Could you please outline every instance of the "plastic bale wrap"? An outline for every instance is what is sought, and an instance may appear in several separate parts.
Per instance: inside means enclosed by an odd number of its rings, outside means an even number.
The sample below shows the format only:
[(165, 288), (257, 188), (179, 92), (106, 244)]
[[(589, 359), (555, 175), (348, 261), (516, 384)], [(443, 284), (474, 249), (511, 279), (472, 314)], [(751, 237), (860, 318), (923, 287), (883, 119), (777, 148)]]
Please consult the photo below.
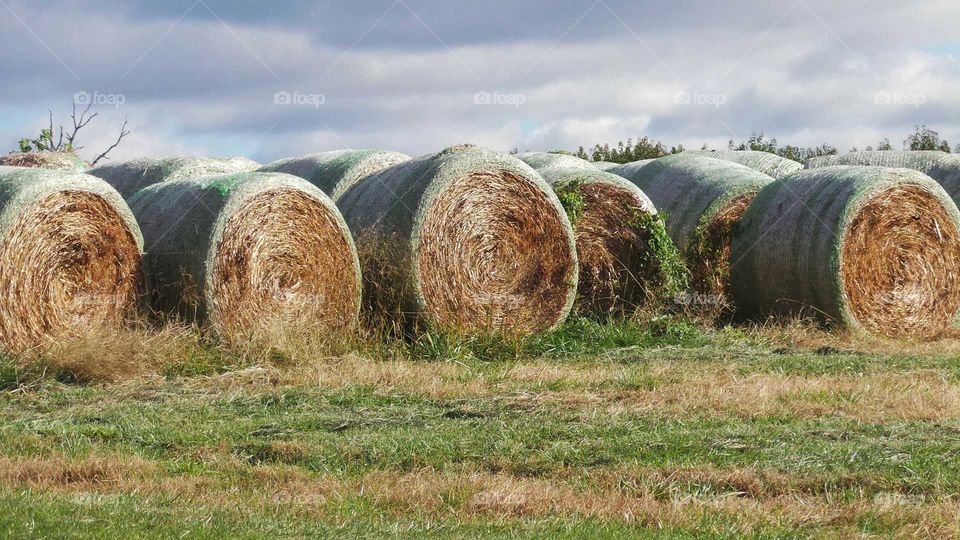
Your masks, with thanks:
[(40, 168), (66, 171), (83, 172), (90, 168), (89, 164), (84, 161), (75, 154), (71, 152), (59, 152), (19, 152), (0, 155), (0, 166), (12, 166), (34, 168)]
[(698, 151), (686, 151), (687, 154), (713, 158), (740, 164), (760, 172), (774, 178), (780, 178), (803, 169), (804, 165), (800, 163), (768, 152), (742, 150), (700, 150)]
[(83, 173), (14, 167), (0, 167), (0, 345), (8, 352), (18, 353), (69, 335), (73, 331), (98, 327), (119, 327), (136, 315), (143, 288), (143, 275), (141, 269), (142, 237), (136, 221), (120, 195), (103, 181)]
[(738, 226), (731, 251), (735, 262), (733, 288), (736, 305), (744, 317), (759, 318), (772, 315), (804, 313), (817, 316), (843, 327), (876, 335), (899, 337), (933, 337), (950, 326), (960, 307), (960, 216), (954, 202), (938, 184), (918, 171), (896, 168), (836, 166), (803, 171), (777, 181), (762, 190)]
[(821, 167), (847, 165), (854, 166), (874, 166), (912, 169), (923, 173), (937, 181), (956, 202), (960, 201), (960, 157), (940, 151), (862, 151), (836, 155), (811, 158), (806, 163), (806, 169), (812, 169)]
[(355, 247), (344, 220), (328, 196), (301, 178), (279, 173), (241, 173), (163, 182), (139, 191), (129, 202), (143, 230), (146, 245), (145, 268), (153, 309), (161, 315), (173, 314), (208, 325), (229, 341), (246, 339), (261, 331), (282, 327), (298, 332), (332, 331), (353, 325), (359, 315), (361, 278)]
[(706, 298), (702, 302), (715, 306), (723, 306), (729, 303), (730, 255), (730, 242), (732, 230), (760, 189), (774, 180), (770, 177), (740, 164), (682, 153), (658, 159), (640, 168), (630, 179), (646, 193), (664, 216), (667, 231), (683, 255), (690, 271), (692, 293)]
[(409, 156), (395, 152), (368, 149), (366, 150), (341, 150), (311, 154), (304, 156), (284, 159), (266, 165), (257, 170), (264, 172), (280, 172), (294, 175), (305, 179), (323, 191), (336, 202), (347, 189), (364, 177), (377, 173), (394, 165), (410, 160)]
[(620, 165), (607, 169), (607, 172), (614, 174), (632, 181), (632, 177), (636, 175), (642, 168), (656, 160), (652, 159), (646, 159)]
[(358, 182), (337, 201), (358, 243), (370, 317), (374, 323), (398, 324), (407, 330), (428, 327), (461, 332), (496, 332), (523, 335), (555, 328), (567, 317), (576, 295), (577, 263), (573, 230), (556, 195), (537, 173), (517, 158), (469, 145), (460, 145), (392, 167)]
[(589, 162), (593, 167), (599, 170), (609, 172), (610, 170), (621, 166), (621, 164), (612, 162), (600, 161), (602, 162)]
[(521, 159), (531, 164), (544, 162), (548, 165), (536, 169), (553, 188), (566, 210), (575, 231), (579, 269), (577, 312), (595, 316), (630, 314), (640, 308), (658, 304), (684, 290), (687, 282), (684, 265), (652, 202), (637, 186), (618, 176), (591, 168), (568, 167), (563, 164), (551, 165), (537, 156), (523, 155)]
[(516, 156), (536, 170), (552, 167), (561, 167), (568, 170), (595, 170), (595, 167), (588, 161), (572, 155), (559, 153), (525, 152)]
[(141, 158), (123, 162), (110, 163), (90, 169), (88, 173), (103, 179), (116, 189), (124, 198), (128, 199), (139, 190), (157, 183), (188, 178), (224, 174), (250, 172), (260, 167), (260, 163), (241, 157), (232, 157), (216, 158), (187, 156), (178, 157)]

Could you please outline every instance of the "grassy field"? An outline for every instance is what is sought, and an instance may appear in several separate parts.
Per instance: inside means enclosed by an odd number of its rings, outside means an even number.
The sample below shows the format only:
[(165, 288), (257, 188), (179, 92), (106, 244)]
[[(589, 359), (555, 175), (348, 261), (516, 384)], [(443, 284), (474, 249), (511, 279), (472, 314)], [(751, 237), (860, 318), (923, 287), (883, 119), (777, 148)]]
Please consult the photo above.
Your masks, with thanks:
[(0, 534), (5, 537), (214, 537), (379, 536), (654, 537), (949, 537), (960, 531), (960, 339), (928, 344), (862, 342), (799, 325), (718, 330), (689, 322), (664, 319), (651, 323), (602, 326), (578, 320), (550, 336), (517, 344), (484, 338), (466, 342), (430, 334), (411, 344), (349, 344), (321, 350), (305, 346), (228, 352), (183, 330), (76, 342), (29, 365), (7, 358), (0, 366)]

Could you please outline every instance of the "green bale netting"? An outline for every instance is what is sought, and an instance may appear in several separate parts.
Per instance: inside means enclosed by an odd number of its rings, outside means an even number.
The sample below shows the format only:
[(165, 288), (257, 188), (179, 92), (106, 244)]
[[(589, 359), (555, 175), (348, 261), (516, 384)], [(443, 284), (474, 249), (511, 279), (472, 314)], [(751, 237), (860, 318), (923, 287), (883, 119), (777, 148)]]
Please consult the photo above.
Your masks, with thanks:
[(411, 160), (360, 180), (337, 201), (356, 239), (364, 272), (367, 305), (372, 322), (415, 328), (423, 325), (454, 331), (528, 334), (555, 328), (567, 317), (577, 292), (577, 262), (573, 232), (557, 196), (536, 172), (517, 158), (469, 145), (461, 145), (427, 156)]
[(806, 163), (807, 169), (838, 165), (875, 166), (913, 169), (921, 172), (937, 181), (955, 201), (960, 201), (960, 157), (942, 151), (862, 151), (836, 155), (811, 158)]
[(757, 192), (772, 181), (771, 177), (739, 164), (711, 158), (682, 153), (658, 159), (640, 168), (629, 179), (645, 192), (664, 216), (667, 232), (684, 256), (691, 274), (691, 288), (701, 302), (713, 305), (724, 305), (728, 303), (730, 261), (729, 254), (731, 229), (738, 221)]
[(75, 154), (71, 152), (16, 152), (3, 155), (0, 155), (0, 166), (12, 166), (34, 168), (40, 168), (66, 171), (83, 172), (90, 168), (89, 164), (84, 161)]
[(224, 174), (250, 172), (260, 167), (259, 163), (244, 157), (203, 157), (185, 156), (176, 157), (141, 158), (123, 162), (105, 164), (89, 170), (88, 173), (103, 179), (119, 191), (124, 198), (128, 198), (141, 189), (157, 183), (188, 178)]
[(138, 225), (126, 204), (117, 192), (100, 179), (78, 172), (16, 167), (0, 167), (0, 347), (9, 352), (20, 352), (78, 332), (116, 329), (135, 316), (143, 286), (141, 263), (143, 240)]
[(760, 151), (720, 150), (701, 150), (697, 151), (686, 151), (685, 153), (729, 161), (743, 165), (774, 178), (780, 178), (802, 169), (804, 164), (767, 152)]
[(614, 174), (632, 181), (633, 177), (638, 174), (639, 170), (656, 160), (652, 159), (647, 159), (645, 160), (640, 160), (625, 164), (618, 165), (607, 170), (607, 172)]
[(612, 162), (601, 161), (599, 162), (590, 162), (592, 166), (599, 170), (609, 172), (610, 170), (621, 166), (621, 164)]
[(763, 189), (740, 221), (732, 246), (734, 301), (743, 316), (753, 318), (797, 313), (817, 316), (839, 326), (882, 336), (934, 336), (949, 328), (960, 306), (960, 215), (955, 204), (936, 182), (916, 170), (897, 168), (834, 166), (803, 171), (779, 180)]
[(566, 210), (575, 231), (579, 269), (577, 310), (582, 313), (597, 316), (629, 314), (640, 308), (658, 304), (684, 290), (687, 282), (684, 266), (675, 246), (669, 237), (653, 203), (636, 185), (616, 175), (590, 168), (581, 168), (579, 164), (547, 159), (544, 154), (522, 154), (521, 159), (534, 167), (553, 188)]
[(399, 153), (379, 150), (365, 149), (367, 150), (341, 150), (311, 154), (304, 156), (284, 159), (266, 165), (257, 170), (261, 172), (280, 172), (294, 175), (306, 179), (331, 197), (334, 201), (338, 200), (349, 187), (365, 177), (411, 159), (408, 155)]
[(141, 190), (130, 199), (130, 207), (141, 225), (147, 247), (144, 265), (153, 308), (160, 315), (174, 314), (186, 319), (206, 323), (227, 339), (244, 339), (258, 332), (289, 328), (295, 331), (327, 331), (354, 325), (359, 312), (361, 283), (356, 249), (343, 218), (327, 195), (301, 178), (281, 173), (241, 173), (215, 176), (191, 178), (158, 183)]

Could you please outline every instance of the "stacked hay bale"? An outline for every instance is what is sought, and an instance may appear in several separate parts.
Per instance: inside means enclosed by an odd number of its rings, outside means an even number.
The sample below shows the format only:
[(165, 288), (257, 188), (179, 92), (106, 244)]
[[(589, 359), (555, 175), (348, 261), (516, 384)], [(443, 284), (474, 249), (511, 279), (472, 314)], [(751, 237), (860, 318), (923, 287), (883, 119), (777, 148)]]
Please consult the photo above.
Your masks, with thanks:
[(231, 342), (283, 325), (297, 331), (329, 330), (352, 325), (358, 316), (360, 304), (360, 272), (355, 247), (346, 224), (328, 196), (301, 178), (279, 173), (242, 173), (186, 179), (158, 183), (138, 191), (130, 200), (131, 209), (141, 225), (147, 248), (145, 267), (153, 308), (161, 314), (176, 314), (187, 319), (207, 323)]
[(608, 172), (612, 169), (619, 167), (622, 164), (611, 162), (602, 161), (600, 162), (590, 162), (592, 166), (599, 170)]
[(143, 281), (141, 269), (142, 237), (135, 219), (119, 194), (103, 181), (82, 173), (0, 166), (0, 345), (5, 351), (16, 353), (68, 335), (74, 330), (119, 326), (136, 314)]
[(11, 166), (81, 172), (85, 171), (90, 168), (88, 164), (72, 152), (19, 152), (11, 153), (0, 156), (0, 166)]
[(358, 181), (337, 202), (359, 245), (369, 309), (374, 321), (416, 328), (423, 325), (462, 332), (493, 331), (524, 335), (554, 328), (565, 319), (575, 298), (577, 281), (577, 262), (573, 232), (557, 196), (535, 171), (517, 158), (464, 144), (397, 165)]
[(364, 177), (377, 173), (392, 166), (410, 160), (409, 156), (400, 153), (378, 150), (368, 149), (364, 150), (341, 150), (312, 154), (300, 157), (288, 158), (271, 163), (259, 168), (259, 172), (280, 172), (294, 175), (305, 179), (323, 191), (335, 201), (339, 199), (347, 189)]
[(647, 159), (645, 160), (640, 160), (626, 164), (618, 165), (607, 170), (607, 172), (620, 176), (629, 180), (638, 173), (638, 171), (648, 164), (656, 160), (652, 159)]
[(731, 250), (735, 262), (733, 288), (737, 308), (746, 316), (756, 318), (774, 314), (809, 313), (848, 328), (884, 336), (934, 336), (949, 328), (960, 306), (960, 212), (945, 191), (931, 179), (916, 171), (894, 168), (836, 166), (803, 171), (784, 178), (764, 188), (742, 219)]
[(550, 167), (561, 167), (568, 170), (596, 170), (590, 162), (575, 156), (563, 153), (524, 152), (516, 156), (536, 170), (544, 169)]
[(666, 229), (686, 260), (690, 273), (692, 290), (699, 297), (705, 297), (699, 302), (723, 306), (729, 300), (730, 257), (730, 242), (732, 230), (760, 189), (774, 180), (770, 177), (740, 164), (682, 153), (658, 159), (640, 168), (629, 179), (645, 192), (665, 217)]
[(248, 172), (255, 170), (261, 164), (246, 158), (238, 157), (213, 158), (188, 156), (179, 157), (140, 158), (128, 161), (107, 164), (90, 169), (88, 173), (103, 179), (116, 189), (124, 198), (128, 198), (141, 189), (157, 183), (187, 178), (212, 175)]
[(955, 201), (960, 201), (960, 158), (954, 155), (939, 151), (863, 151), (836, 155), (811, 158), (806, 163), (806, 169), (812, 169), (822, 167), (842, 165), (861, 166), (875, 166), (914, 169), (921, 172), (937, 181)]
[(642, 307), (656, 304), (683, 291), (686, 285), (685, 267), (652, 202), (638, 187), (623, 178), (568, 160), (558, 160), (544, 154), (522, 154), (521, 159), (534, 167), (553, 188), (566, 210), (575, 232), (579, 271), (577, 309), (582, 313), (597, 316), (631, 313)]
[(685, 151), (689, 154), (724, 160), (740, 164), (763, 173), (774, 178), (779, 178), (793, 173), (803, 168), (803, 164), (768, 152), (739, 150), (700, 150), (698, 151)]

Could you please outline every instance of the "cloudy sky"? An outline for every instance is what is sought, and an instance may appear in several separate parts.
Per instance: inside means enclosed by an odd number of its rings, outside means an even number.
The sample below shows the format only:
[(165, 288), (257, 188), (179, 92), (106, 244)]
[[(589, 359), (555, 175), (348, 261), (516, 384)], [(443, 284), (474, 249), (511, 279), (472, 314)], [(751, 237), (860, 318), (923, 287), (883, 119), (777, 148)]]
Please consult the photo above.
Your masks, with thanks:
[(955, 144), (960, 141), (960, 3), (955, 0), (909, 2), (877, 0), (696, 1), (590, 0), (543, 1), (373, 0), (356, 1), (146, 0), (0, 0), (0, 151), (14, 150), (18, 139), (43, 127), (49, 109), (68, 122), (72, 101), (94, 100), (101, 115), (87, 129), (83, 157), (108, 144), (125, 117), (133, 133), (115, 153), (116, 158), (177, 153), (246, 155), (262, 161), (334, 148), (383, 148), (419, 155), (467, 141), (498, 149), (550, 150), (646, 135), (675, 145), (725, 147), (727, 139), (744, 139), (759, 129), (787, 144), (865, 146), (887, 135), (897, 146), (914, 124), (927, 123)]

